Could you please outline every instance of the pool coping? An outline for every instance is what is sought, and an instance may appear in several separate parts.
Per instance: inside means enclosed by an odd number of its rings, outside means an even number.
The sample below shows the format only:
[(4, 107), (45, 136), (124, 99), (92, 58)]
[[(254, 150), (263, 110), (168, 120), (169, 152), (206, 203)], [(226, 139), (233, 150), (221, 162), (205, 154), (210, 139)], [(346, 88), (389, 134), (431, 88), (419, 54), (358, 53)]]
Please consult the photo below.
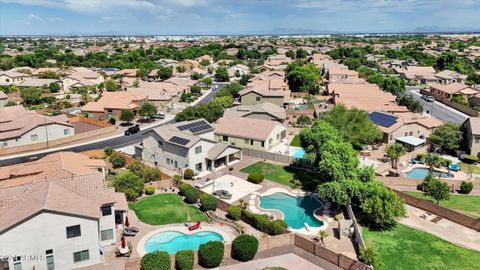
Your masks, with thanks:
[[(407, 173), (408, 173), (415, 169), (427, 169), (427, 170), (431, 167), (422, 164), (422, 165), (415, 164), (415, 165), (409, 167), (402, 171), (401, 171), (404, 176), (405, 177), (411, 179), (424, 179), (422, 178), (416, 178), (408, 177)], [(433, 168), (433, 170), (442, 173), (448, 173), (448, 171), (447, 169), (439, 168)], [(455, 180), (454, 177), (436, 177), (444, 180)], [(452, 174), (452, 171), (451, 172)]]
[(150, 238), (156, 234), (163, 232), (174, 231), (188, 235), (192, 235), (199, 232), (214, 232), (220, 234), (224, 239), (223, 243), (228, 243), (232, 242), (232, 236), (228, 233), (222, 230), (207, 223), (202, 222), (199, 229), (191, 231), (188, 230), (188, 227), (183, 224), (172, 224), (164, 225), (164, 227), (158, 228), (148, 233), (142, 237), (139, 241), (137, 245), (137, 251), (141, 258), (148, 253), (145, 249), (145, 244)]
[(285, 214), (281, 211), (276, 209), (272, 209), (262, 208), (260, 205), (260, 197), (271, 195), (277, 193), (283, 193), (294, 197), (305, 196), (309, 196), (313, 197), (323, 205), (313, 211), (313, 215), (317, 220), (322, 222), (324, 224), (319, 227), (310, 227), (310, 232), (304, 227), (300, 229), (294, 229), (288, 226), (288, 230), (305, 235), (317, 235), (320, 231), (328, 229), (328, 223), (327, 219), (323, 220), (320, 218), (324, 216), (317, 215), (318, 211), (323, 208), (324, 204), (318, 197), (313, 195), (314, 193), (302, 191), (297, 192), (299, 193), (294, 193), (284, 188), (279, 187), (275, 187), (269, 189), (262, 193), (257, 196), (258, 200), (256, 203), (255, 207), (266, 212), (273, 212), (281, 214), (281, 219), (284, 220)]

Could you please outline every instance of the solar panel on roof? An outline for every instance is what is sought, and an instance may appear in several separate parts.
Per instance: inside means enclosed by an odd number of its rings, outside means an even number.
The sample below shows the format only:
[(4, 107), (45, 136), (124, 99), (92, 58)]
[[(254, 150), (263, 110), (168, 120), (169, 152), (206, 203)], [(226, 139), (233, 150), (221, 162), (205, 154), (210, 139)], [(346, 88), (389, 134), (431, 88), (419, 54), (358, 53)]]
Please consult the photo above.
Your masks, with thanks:
[(373, 112), (368, 115), (368, 116), (371, 121), (381, 126), (385, 127), (389, 127), (396, 123), (398, 117), (391, 115), (386, 114), (378, 112)]
[(173, 136), (169, 141), (174, 143), (182, 145), (186, 145), (186, 144), (191, 141), (190, 140), (182, 138), (177, 136)]
[(188, 130), (193, 133), (202, 132), (200, 131), (206, 130), (211, 128), (210, 124), (204, 120), (200, 120), (195, 122), (183, 125), (176, 127), (181, 131)]

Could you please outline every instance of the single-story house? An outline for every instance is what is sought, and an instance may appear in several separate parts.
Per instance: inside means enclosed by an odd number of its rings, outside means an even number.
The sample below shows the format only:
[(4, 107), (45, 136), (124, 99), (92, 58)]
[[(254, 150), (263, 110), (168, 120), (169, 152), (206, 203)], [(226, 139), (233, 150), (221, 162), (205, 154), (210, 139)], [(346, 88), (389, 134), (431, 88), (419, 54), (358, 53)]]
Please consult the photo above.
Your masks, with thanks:
[(440, 84), (460, 83), (462, 84), (465, 83), (467, 76), (459, 73), (455, 71), (447, 70), (443, 70), (443, 71), (436, 73), (434, 76), (438, 78), (437, 82)]
[(104, 92), (101, 98), (97, 101), (90, 102), (85, 105), (81, 110), (87, 113), (88, 117), (95, 118), (101, 120), (108, 119), (114, 117), (116, 118), (119, 117), (122, 110), (130, 110), (136, 112), (140, 107), (147, 99), (147, 95), (141, 93), (137, 93), (129, 91), (125, 92)]
[(18, 85), (19, 84), (26, 79), (31, 77), (31, 75), (15, 71), (11, 70), (9, 71), (0, 71), (0, 85), (9, 85), (14, 84)]
[(460, 83), (440, 84), (434, 83), (436, 84), (430, 84), (430, 88), (429, 90), (433, 95), (441, 97), (449, 100), (454, 96), (463, 96), (467, 99), (468, 99), (474, 96), (479, 93), (479, 91), (470, 87), (470, 86)]

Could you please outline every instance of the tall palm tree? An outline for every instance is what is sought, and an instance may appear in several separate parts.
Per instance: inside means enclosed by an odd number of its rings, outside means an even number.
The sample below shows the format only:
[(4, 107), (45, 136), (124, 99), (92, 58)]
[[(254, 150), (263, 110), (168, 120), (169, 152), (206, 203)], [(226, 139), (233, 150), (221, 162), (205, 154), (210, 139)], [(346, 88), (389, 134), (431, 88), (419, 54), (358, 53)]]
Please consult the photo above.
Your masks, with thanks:
[(385, 151), (387, 155), (390, 159), (392, 164), (393, 169), (397, 169), (398, 163), (399, 158), (403, 155), (405, 154), (405, 148), (403, 145), (396, 143), (394, 144), (388, 145), (385, 150)]
[(324, 247), (325, 246), (326, 246), (324, 242), (324, 239), (330, 236), (329, 235), (326, 231), (327, 230), (320, 230), (319, 233), (320, 239)]
[(440, 165), (442, 160), (442, 159), (439, 154), (435, 153), (427, 153), (427, 155), (425, 157), (425, 164), (426, 162), (429, 166), (429, 172), (431, 173), (433, 172), (433, 168), (434, 166), (436, 167)]

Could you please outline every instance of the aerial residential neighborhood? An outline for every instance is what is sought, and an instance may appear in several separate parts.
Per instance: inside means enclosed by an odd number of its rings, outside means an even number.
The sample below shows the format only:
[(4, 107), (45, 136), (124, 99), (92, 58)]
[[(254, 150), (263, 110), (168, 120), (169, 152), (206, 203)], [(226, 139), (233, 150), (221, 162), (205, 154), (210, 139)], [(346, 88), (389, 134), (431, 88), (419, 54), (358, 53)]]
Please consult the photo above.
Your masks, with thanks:
[(480, 29), (480, 4), (476, 1), (209, 1), (71, 1), (0, 1), (0, 270), (181, 270), (204, 269), (307, 270), (480, 269)]

